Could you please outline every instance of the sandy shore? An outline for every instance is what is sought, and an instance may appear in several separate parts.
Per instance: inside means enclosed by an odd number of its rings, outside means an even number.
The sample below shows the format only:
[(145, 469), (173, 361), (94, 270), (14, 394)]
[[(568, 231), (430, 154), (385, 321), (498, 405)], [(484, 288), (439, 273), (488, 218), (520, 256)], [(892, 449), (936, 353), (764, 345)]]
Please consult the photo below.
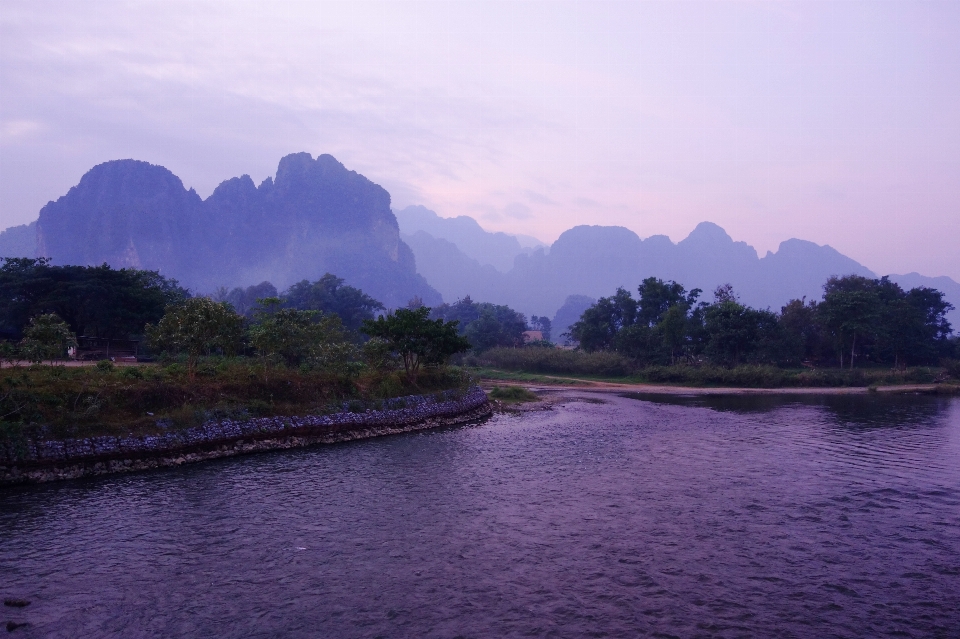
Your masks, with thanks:
[(937, 393), (944, 389), (952, 389), (956, 388), (939, 384), (916, 384), (880, 386), (873, 389), (866, 387), (805, 387), (771, 388), (713, 387), (692, 387), (656, 384), (638, 384), (607, 382), (581, 379), (553, 377), (544, 375), (540, 377), (558, 380), (557, 383), (543, 384), (509, 380), (483, 380), (482, 386), (487, 389), (496, 386), (520, 386), (535, 391), (570, 389), (594, 392), (689, 396), (710, 395), (846, 395), (865, 394), (873, 392), (893, 394), (925, 393)]

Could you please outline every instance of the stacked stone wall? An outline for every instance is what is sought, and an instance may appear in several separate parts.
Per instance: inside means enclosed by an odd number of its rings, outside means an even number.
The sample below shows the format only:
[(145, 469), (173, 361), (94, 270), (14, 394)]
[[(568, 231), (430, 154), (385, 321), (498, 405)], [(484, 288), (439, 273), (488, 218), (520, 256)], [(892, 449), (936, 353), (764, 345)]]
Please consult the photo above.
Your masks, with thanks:
[(245, 453), (351, 440), (464, 422), (488, 416), (491, 409), (485, 393), (477, 386), (465, 391), (447, 391), (431, 395), (417, 395), (385, 400), (380, 409), (349, 409), (349, 403), (345, 403), (342, 411), (333, 414), (212, 421), (199, 426), (155, 435), (114, 437), (106, 436), (61, 440), (8, 440), (0, 443), (0, 485), (54, 480), (172, 465)]

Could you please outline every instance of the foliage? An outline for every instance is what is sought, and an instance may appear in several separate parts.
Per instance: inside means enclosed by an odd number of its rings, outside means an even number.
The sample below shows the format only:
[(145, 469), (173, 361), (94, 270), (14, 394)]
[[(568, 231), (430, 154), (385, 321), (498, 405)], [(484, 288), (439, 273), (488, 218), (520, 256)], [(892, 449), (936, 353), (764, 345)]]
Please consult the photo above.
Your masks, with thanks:
[(737, 365), (744, 361), (771, 360), (769, 345), (777, 339), (778, 324), (776, 315), (769, 311), (752, 309), (728, 298), (707, 308), (705, 315), (705, 330), (710, 337), (705, 352), (714, 362), (730, 365)]
[(622, 288), (618, 288), (614, 296), (607, 298), (601, 298), (581, 315), (580, 320), (571, 326), (570, 335), (579, 343), (581, 348), (589, 352), (613, 349), (618, 334), (621, 330), (634, 324), (637, 311), (637, 303), (628, 291)]
[(77, 345), (76, 336), (70, 331), (70, 327), (55, 314), (51, 313), (33, 317), (23, 332), (24, 336), (20, 343), (19, 352), (28, 361), (39, 363), (45, 360), (61, 360), (67, 356), (68, 349)]
[(284, 306), (304, 311), (320, 311), (327, 315), (332, 314), (339, 316), (344, 327), (351, 331), (358, 331), (366, 319), (373, 319), (375, 311), (385, 309), (382, 303), (363, 293), (360, 289), (345, 285), (343, 279), (328, 273), (312, 284), (307, 280), (303, 280), (291, 286), (282, 296)]
[(207, 298), (198, 297), (185, 300), (180, 304), (168, 306), (164, 315), (156, 326), (147, 324), (145, 331), (152, 347), (165, 353), (185, 353), (187, 357), (187, 370), (190, 378), (194, 378), (198, 357), (216, 352), (225, 355), (235, 354), (240, 348), (243, 335), (243, 320), (227, 302), (215, 302)]
[(398, 357), (394, 352), (390, 341), (380, 337), (372, 337), (365, 342), (361, 348), (361, 353), (364, 363), (370, 368), (377, 371), (384, 371), (393, 370), (397, 368), (399, 364)]
[[(481, 352), (499, 346), (517, 346), (523, 343), (523, 332), (528, 329), (525, 317), (508, 306), (474, 302), (467, 296), (452, 305), (443, 304), (431, 310), (431, 318), (444, 320), (450, 322), (458, 322), (458, 331), (469, 340), (475, 352)], [(547, 318), (537, 318), (542, 321)]]
[(277, 297), (278, 292), (275, 286), (268, 281), (264, 281), (259, 284), (246, 287), (237, 287), (231, 290), (222, 287), (210, 298), (215, 301), (229, 303), (238, 314), (251, 319), (257, 307), (258, 300)]
[(422, 364), (443, 364), (454, 354), (464, 352), (470, 348), (470, 342), (458, 334), (458, 322), (439, 319), (433, 320), (429, 319), (430, 308), (425, 307), (414, 309), (398, 309), (385, 316), (381, 315), (375, 320), (365, 320), (361, 327), (362, 331), (369, 336), (383, 339), (389, 342), (393, 350), (398, 353), (403, 362), (405, 371), (409, 379), (415, 380)]
[(621, 287), (613, 297), (603, 298), (586, 310), (570, 330), (582, 349), (589, 352), (614, 351), (634, 360), (637, 366), (708, 363), (731, 367), (746, 363), (790, 366), (823, 364), (835, 360), (852, 368), (855, 360), (897, 366), (935, 363), (940, 357), (952, 357), (957, 347), (945, 315), (953, 308), (937, 290), (921, 287), (906, 292), (886, 278), (875, 280), (857, 276), (830, 279), (825, 285), (823, 301), (792, 300), (777, 313), (742, 305), (730, 284), (718, 287), (712, 304), (697, 301), (700, 290), (687, 293), (680, 284), (647, 277), (638, 288), (639, 301)]
[(596, 376), (625, 376), (630, 374), (637, 368), (631, 360), (617, 353), (601, 351), (593, 353), (582, 351), (552, 348), (510, 348), (498, 347), (477, 355), (470, 355), (464, 358), (463, 364), (467, 366), (476, 366), (518, 371)]
[(676, 361), (692, 338), (690, 324), (695, 312), (696, 301), (701, 291), (697, 288), (689, 293), (678, 283), (651, 277), (642, 281), (638, 287), (639, 299), (635, 301), (629, 292), (620, 287), (611, 298), (602, 298), (583, 313), (580, 320), (571, 327), (570, 335), (587, 351), (613, 350), (644, 362)]
[(530, 317), (529, 324), (531, 330), (540, 331), (542, 334), (544, 342), (551, 342), (551, 333), (552, 329), (551, 320), (545, 316), (538, 316), (534, 315)]
[(45, 314), (54, 313), (67, 323), (75, 335), (125, 339), (142, 334), (145, 323), (158, 322), (167, 306), (181, 301), (189, 295), (175, 280), (166, 279), (157, 272), (128, 269), (115, 270), (105, 264), (101, 266), (51, 266), (48, 259), (2, 258), (3, 263), (0, 267), (0, 335), (19, 340), (30, 318)]
[(328, 315), (320, 312), (281, 308), (282, 300), (278, 298), (260, 299), (254, 314), (254, 323), (249, 330), (250, 342), (259, 356), (268, 362), (282, 362), (289, 366), (309, 365), (325, 370), (345, 370), (348, 363), (354, 359), (354, 347), (347, 340), (340, 318), (336, 315)]
[(488, 393), (489, 397), (508, 403), (517, 403), (535, 401), (541, 400), (536, 394), (526, 389), (519, 386), (507, 386), (503, 387), (495, 386)]

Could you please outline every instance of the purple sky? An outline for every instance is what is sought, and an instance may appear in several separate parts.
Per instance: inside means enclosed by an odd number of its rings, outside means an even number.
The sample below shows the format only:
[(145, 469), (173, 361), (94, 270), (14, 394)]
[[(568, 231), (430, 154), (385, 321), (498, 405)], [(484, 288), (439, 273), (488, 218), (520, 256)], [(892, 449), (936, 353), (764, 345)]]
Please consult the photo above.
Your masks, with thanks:
[(63, 194), (94, 164), (127, 156), (165, 165), (205, 197), (224, 179), (248, 172), (257, 182), (274, 173), (279, 157), (291, 152), (329, 153), (391, 191), (395, 208), (422, 203), (445, 216), (472, 215), (488, 229), (529, 234), (550, 242), (573, 224), (617, 224), (645, 236), (662, 233), (681, 240), (702, 220), (714, 221), (763, 252), (792, 236), (831, 245), (876, 271), (960, 276), (960, 2), (846, 2), (421, 2), (211, 2), (113, 3), (5, 1), (0, 5), (0, 228), (32, 221), (43, 204)]

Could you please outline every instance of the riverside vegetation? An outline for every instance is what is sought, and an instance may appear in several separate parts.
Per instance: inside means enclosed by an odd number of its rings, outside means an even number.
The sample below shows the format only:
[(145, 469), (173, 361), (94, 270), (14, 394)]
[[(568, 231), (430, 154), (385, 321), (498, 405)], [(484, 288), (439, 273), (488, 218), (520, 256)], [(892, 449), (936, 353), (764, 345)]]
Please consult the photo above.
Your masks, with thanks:
[[(0, 269), (0, 330), (5, 338), (0, 345), (0, 386), (0, 428), (3, 432), (61, 437), (155, 431), (218, 419), (323, 413), (350, 407), (359, 411), (389, 397), (466, 387), (470, 377), (461, 369), (446, 365), (452, 360), (493, 379), (543, 374), (682, 384), (769, 387), (800, 386), (862, 386), (959, 380), (958, 342), (944, 316), (951, 307), (934, 289), (903, 290), (885, 279), (833, 278), (825, 284), (823, 301), (793, 300), (778, 313), (743, 306), (729, 286), (717, 289), (713, 304), (698, 301), (700, 291), (650, 277), (640, 284), (638, 300), (623, 289), (588, 308), (569, 331), (580, 346), (575, 351), (552, 347), (549, 318), (526, 318), (509, 307), (463, 299), (428, 309), (418, 301), (373, 320), (382, 304), (330, 274), (315, 282), (302, 281), (281, 294), (267, 282), (245, 289), (222, 290), (212, 297), (192, 297), (175, 282), (152, 272), (102, 267), (53, 266), (43, 259), (6, 259)], [(105, 360), (92, 367), (37, 366), (40, 361), (62, 359), (79, 334), (142, 340), (159, 364), (117, 367)], [(545, 339), (524, 345), (523, 330), (539, 329)]]
[[(295, 286), (287, 295), (259, 299), (244, 317), (227, 302), (189, 295), (174, 283), (155, 274), (105, 267), (55, 267), (43, 260), (7, 260), (0, 270), (0, 287), (6, 299), (0, 319), (8, 335), (20, 335), (20, 339), (3, 341), (0, 375), (0, 429), (6, 435), (58, 438), (155, 432), (196, 425), (209, 420), (285, 415), (308, 415), (378, 407), (387, 398), (468, 387), (470, 376), (446, 364), (451, 356), (469, 349), (469, 343), (458, 334), (456, 322), (429, 319), (427, 308), (399, 309), (373, 320), (373, 311), (383, 306), (333, 276)], [(79, 327), (96, 327), (100, 335), (141, 336), (159, 361), (156, 365), (117, 366), (107, 360), (83, 367), (40, 365), (41, 361), (64, 359)], [(134, 316), (122, 305), (86, 310), (83, 290), (104, 279), (132, 283), (126, 299), (144, 314)], [(136, 307), (135, 299), (164, 294), (168, 303), (160, 309)], [(324, 303), (335, 304), (356, 330), (344, 325), (339, 313), (322, 309)], [(120, 299), (109, 286), (101, 286), (104, 297)]]
[(499, 346), (467, 355), (462, 362), (486, 377), (510, 378), (498, 371), (621, 379), (639, 382), (758, 387), (825, 386), (861, 386), (960, 381), (960, 344), (945, 316), (953, 308), (938, 290), (921, 287), (905, 291), (885, 278), (873, 280), (855, 275), (827, 280), (822, 301), (792, 300), (778, 313), (742, 305), (730, 285), (716, 289), (713, 303), (700, 302), (700, 290), (687, 291), (678, 283), (649, 277), (638, 286), (639, 300), (623, 289), (589, 307), (571, 328), (569, 336), (579, 344), (576, 350), (530, 347), (518, 349)]

